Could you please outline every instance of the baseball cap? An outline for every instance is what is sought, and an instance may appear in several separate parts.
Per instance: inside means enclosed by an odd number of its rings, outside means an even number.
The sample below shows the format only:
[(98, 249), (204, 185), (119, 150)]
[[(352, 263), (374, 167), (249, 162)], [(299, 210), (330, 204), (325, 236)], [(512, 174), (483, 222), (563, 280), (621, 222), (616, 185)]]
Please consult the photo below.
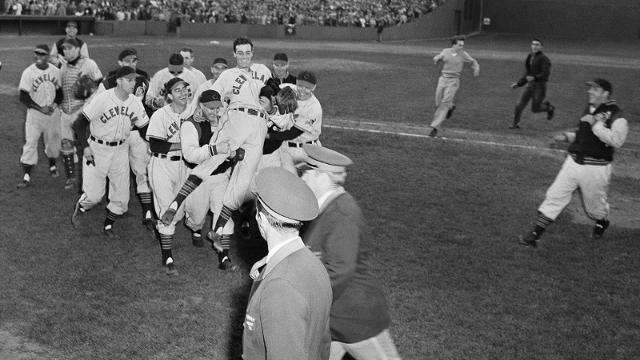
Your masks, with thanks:
[(115, 77), (117, 79), (128, 76), (132, 78), (135, 78), (139, 76), (133, 68), (128, 66), (124, 66), (119, 68), (116, 72)]
[(81, 46), (79, 40), (76, 38), (65, 38), (64, 43), (63, 41), (63, 46), (66, 45), (70, 45), (74, 47), (79, 47)]
[(302, 71), (298, 74), (297, 81), (298, 82), (305, 82), (311, 85), (311, 87), (315, 86), (317, 84), (317, 80), (315, 74), (309, 71)]
[(603, 89), (604, 91), (608, 91), (611, 94), (613, 90), (610, 82), (604, 79), (600, 78), (597, 78), (592, 81), (589, 81), (585, 82), (585, 85), (593, 87), (599, 87)]
[(284, 53), (276, 53), (273, 59), (274, 63), (284, 63), (284, 64), (288, 63), (288, 56)]
[(77, 28), (78, 26), (77, 22), (73, 20), (66, 22), (66, 27), (72, 26)]
[(178, 53), (174, 53), (170, 55), (168, 69), (172, 74), (178, 74), (182, 72), (183, 70), (184, 59), (182, 55)]
[(215, 58), (212, 64), (213, 67), (222, 67), (226, 68), (228, 67), (228, 63), (226, 59), (222, 58)]
[(198, 100), (201, 104), (210, 105), (214, 107), (217, 107), (222, 106), (222, 102), (220, 94), (217, 91), (213, 90), (205, 90), (200, 96)]
[(44, 44), (39, 44), (34, 48), (34, 52), (38, 54), (47, 55), (50, 53), (50, 50), (48, 45)]
[(306, 161), (298, 165), (298, 169), (303, 170), (316, 169), (331, 172), (344, 172), (347, 166), (351, 165), (353, 163), (351, 159), (344, 155), (336, 151), (316, 145), (306, 144), (302, 146), (306, 154)]
[(182, 84), (188, 85), (188, 83), (179, 77), (176, 77), (171, 79), (164, 84), (165, 94), (167, 94), (171, 93), (174, 88), (178, 85), (184, 83)]
[(131, 48), (127, 48), (123, 50), (119, 53), (118, 60), (122, 61), (124, 59), (129, 56), (137, 56), (137, 52), (135, 49)]
[(259, 172), (256, 176), (256, 194), (258, 199), (267, 211), (279, 220), (286, 222), (308, 221), (314, 219), (318, 214), (318, 203), (316, 197), (304, 181), (292, 173), (281, 167), (268, 167)]

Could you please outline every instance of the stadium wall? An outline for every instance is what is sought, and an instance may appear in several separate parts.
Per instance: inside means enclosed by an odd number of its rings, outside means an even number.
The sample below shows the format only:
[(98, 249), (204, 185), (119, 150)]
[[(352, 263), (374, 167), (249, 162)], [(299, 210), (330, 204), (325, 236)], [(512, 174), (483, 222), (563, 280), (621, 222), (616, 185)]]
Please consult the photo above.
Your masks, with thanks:
[(558, 37), (580, 39), (593, 38), (619, 40), (640, 39), (640, 0), (484, 0), (483, 7), (483, 18), (490, 18), (490, 26), (482, 25), (482, 31), (490, 32), (524, 34), (549, 38)]

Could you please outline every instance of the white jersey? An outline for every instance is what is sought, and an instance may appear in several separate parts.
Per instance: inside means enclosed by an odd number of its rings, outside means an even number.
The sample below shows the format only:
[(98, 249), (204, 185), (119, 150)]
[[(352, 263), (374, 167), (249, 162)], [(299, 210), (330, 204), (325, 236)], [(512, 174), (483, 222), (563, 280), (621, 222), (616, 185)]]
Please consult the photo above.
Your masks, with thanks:
[(197, 89), (194, 94), (194, 98), (192, 100), (191, 105), (194, 109), (197, 106), (199, 97), (205, 90), (210, 90), (214, 82), (213, 80), (206, 80), (205, 82), (200, 85)]
[(189, 68), (188, 70), (186, 67), (184, 68), (185, 72), (190, 72), (195, 81), (194, 84), (193, 90), (195, 93), (195, 90), (199, 87), (205, 82), (207, 81), (206, 77), (203, 72), (202, 72), (194, 67)]
[(147, 140), (153, 138), (165, 141), (172, 144), (181, 142), (180, 133), (180, 128), (182, 123), (189, 115), (188, 109), (181, 113), (175, 113), (172, 109), (170, 104), (167, 104), (153, 113), (150, 120), (146, 135)]
[(306, 142), (318, 140), (321, 133), (322, 125), (322, 108), (320, 103), (313, 93), (310, 98), (305, 100), (298, 100), (297, 102), (298, 106), (294, 113), (294, 126), (304, 132), (302, 134), (292, 141), (297, 142)]
[(151, 78), (146, 98), (148, 102), (152, 101), (155, 97), (164, 95), (164, 84), (173, 78), (178, 77), (187, 82), (189, 94), (189, 102), (193, 99), (193, 95), (198, 87), (198, 81), (192, 72), (185, 70), (181, 74), (175, 75), (170, 72), (168, 68), (163, 68), (154, 74)]
[(219, 93), (223, 99), (230, 99), (229, 109), (248, 108), (258, 110), (262, 110), (259, 100), (260, 91), (267, 81), (272, 76), (269, 68), (262, 64), (252, 64), (247, 70), (241, 69), (236, 67), (223, 71), (211, 87), (211, 88)]
[(90, 122), (90, 131), (92, 136), (104, 141), (116, 141), (127, 139), (133, 126), (142, 127), (148, 124), (149, 120), (141, 100), (137, 97), (131, 94), (124, 101), (119, 99), (115, 93), (115, 87), (97, 95), (88, 103), (83, 107), (83, 113)]
[(95, 61), (88, 58), (81, 58), (72, 65), (68, 63), (64, 64), (61, 69), (61, 82), (63, 94), (63, 98), (61, 106), (63, 111), (68, 114), (70, 114), (80, 109), (84, 105), (85, 101), (84, 99), (79, 99), (75, 97), (75, 83), (78, 78), (83, 75), (88, 75), (92, 80), (96, 81), (102, 78), (103, 76)]
[[(23, 71), (19, 85), (19, 89), (27, 92), (35, 103), (40, 106), (48, 106), (52, 105), (55, 99), (57, 89), (61, 88), (60, 71), (57, 67), (50, 65), (44, 70), (40, 69), (34, 64), (32, 64)], [(29, 107), (28, 111), (38, 111)]]
[(212, 125), (208, 120), (204, 120), (211, 125), (210, 126), (212, 133), (211, 139), (207, 145), (200, 146), (200, 135), (192, 121), (183, 121), (180, 132), (182, 155), (186, 161), (195, 164), (199, 164), (212, 157), (212, 155), (209, 149), (209, 145), (216, 144), (222, 130), (228, 122), (228, 117), (224, 114), (216, 125)]

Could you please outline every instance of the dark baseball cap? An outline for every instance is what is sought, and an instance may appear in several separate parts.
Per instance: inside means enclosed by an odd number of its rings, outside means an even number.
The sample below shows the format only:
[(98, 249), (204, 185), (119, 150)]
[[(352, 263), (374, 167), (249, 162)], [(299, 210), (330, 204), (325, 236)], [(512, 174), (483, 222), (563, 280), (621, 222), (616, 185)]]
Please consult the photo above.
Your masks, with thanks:
[(81, 45), (78, 39), (76, 38), (65, 38), (64, 43), (63, 41), (63, 46), (66, 45), (70, 45), (74, 47), (80, 47)]
[(212, 65), (212, 66), (217, 67), (223, 64), (226, 69), (228, 67), (228, 63), (226, 59), (222, 58), (217, 58), (213, 60)]
[(288, 56), (284, 53), (276, 53), (274, 56), (273, 61), (276, 62), (280, 61), (283, 62), (288, 63)]
[(314, 73), (313, 73), (309, 71), (302, 71), (298, 74), (297, 81), (300, 82), (306, 82), (314, 86), (317, 84), (317, 79)]
[(124, 59), (129, 56), (137, 56), (137, 52), (135, 49), (131, 48), (127, 48), (123, 50), (119, 53), (118, 60), (122, 61)]
[(597, 78), (592, 81), (588, 81), (584, 84), (591, 87), (597, 87), (601, 88), (605, 91), (607, 91), (611, 94), (613, 90), (610, 82), (604, 79), (600, 78)]
[(66, 23), (66, 27), (72, 26), (77, 28), (78, 27), (78, 23), (76, 21), (72, 20)]
[(206, 90), (200, 95), (199, 99), (198, 99), (200, 103), (213, 106), (216, 107), (222, 106), (222, 103), (221, 96), (217, 91), (213, 90), (209, 89), (211, 90)]
[(117, 79), (128, 76), (132, 78), (137, 78), (135, 77), (141, 76), (131, 67), (127, 66), (124, 66), (119, 68), (116, 72), (115, 77)]
[(174, 88), (178, 85), (184, 83), (186, 87), (187, 85), (188, 87), (188, 83), (179, 77), (174, 77), (165, 83), (164, 87), (165, 91), (165, 95), (171, 93)]
[(38, 54), (47, 55), (50, 53), (50, 50), (48, 45), (44, 44), (39, 44), (34, 48), (34, 52)]

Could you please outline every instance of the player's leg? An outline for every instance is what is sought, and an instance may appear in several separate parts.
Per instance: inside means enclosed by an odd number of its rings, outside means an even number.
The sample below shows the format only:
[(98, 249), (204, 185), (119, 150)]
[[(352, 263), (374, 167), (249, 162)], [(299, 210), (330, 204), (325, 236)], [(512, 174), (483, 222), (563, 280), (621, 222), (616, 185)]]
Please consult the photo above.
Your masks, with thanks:
[(22, 188), (31, 184), (31, 172), (33, 168), (37, 163), (38, 159), (38, 141), (43, 130), (41, 121), (39, 121), (38, 116), (31, 111), (28, 111), (25, 123), (25, 142), (23, 146), (20, 161), (23, 171), (23, 178), (18, 184), (18, 188)]
[(607, 196), (611, 177), (611, 164), (603, 166), (589, 165), (583, 165), (583, 176), (580, 177), (580, 188), (585, 211), (590, 218), (596, 221), (591, 235), (595, 238), (601, 238), (610, 223), (608, 219), (610, 209)]
[[(204, 242), (202, 236), (202, 228), (204, 224), (206, 216), (209, 210), (209, 200), (212, 189), (213, 191), (211, 177), (209, 177), (199, 186), (188, 196), (184, 202), (185, 224), (191, 231), (192, 243), (194, 247), (204, 247)], [(179, 190), (182, 191), (184, 187)]]
[[(233, 271), (238, 269), (237, 265), (232, 264), (229, 260), (229, 251), (234, 229), (234, 223), (231, 219), (225, 222), (224, 226), (220, 230), (220, 234), (216, 234), (213, 230), (206, 235), (217, 255), (220, 269)], [(229, 181), (229, 177), (228, 172), (223, 174), (219, 174), (212, 177), (213, 182), (211, 187), (211, 191), (209, 199), (209, 208), (213, 215), (213, 220), (212, 224), (218, 223), (223, 206), (223, 200)]]
[(67, 179), (65, 183), (65, 190), (71, 190), (78, 182), (77, 178), (76, 157), (77, 157), (76, 153), (74, 137), (72, 126), (80, 111), (75, 112), (70, 114), (63, 112), (61, 114), (60, 126), (61, 146), (62, 159), (66, 177)]
[(49, 175), (56, 178), (59, 174), (56, 162), (60, 154), (61, 141), (60, 134), (60, 110), (57, 109), (46, 119), (48, 123), (44, 125), (44, 130), (43, 137), (45, 148), (45, 154), (48, 158), (49, 162)]
[(151, 158), (148, 147), (148, 143), (142, 139), (138, 131), (132, 131), (127, 141), (129, 149), (129, 154), (128, 158), (131, 169), (134, 174), (136, 183), (136, 190), (141, 204), (143, 215), (142, 224), (150, 230), (154, 230), (156, 217), (154, 213), (153, 198), (149, 184), (147, 172), (147, 166)]
[(513, 122), (511, 129), (515, 129), (519, 128), (519, 122), (520, 124), (522, 114), (532, 96), (532, 89), (529, 83), (523, 90), (517, 103), (515, 107)]
[(74, 211), (71, 220), (73, 226), (77, 228), (80, 224), (81, 218), (84, 213), (92, 208), (101, 201), (104, 196), (106, 183), (107, 175), (111, 166), (111, 161), (112, 157), (110, 148), (105, 145), (101, 145), (90, 141), (89, 144), (93, 153), (94, 159), (93, 163), (84, 162), (82, 174), (83, 178), (82, 185), (82, 193), (76, 203)]
[(118, 218), (128, 211), (128, 204), (130, 196), (130, 174), (127, 143), (113, 148), (112, 156), (108, 172), (109, 184), (109, 201), (106, 207), (107, 212), (103, 227), (103, 232), (106, 236), (115, 238), (116, 236), (113, 231), (113, 227), (116, 220)]
[[(434, 137), (437, 133), (437, 130), (445, 119), (448, 111), (453, 107), (453, 102), (457, 91), (459, 86), (459, 79), (454, 78), (450, 79), (445, 78), (441, 77), (443, 84), (443, 92), (442, 97), (440, 103), (437, 108), (432, 122), (430, 127), (436, 131), (433, 135)], [(440, 79), (439, 81), (439, 87), (440, 85)]]
[(536, 113), (543, 112), (547, 112), (547, 119), (550, 120), (552, 119), (554, 115), (555, 107), (548, 102), (549, 101), (544, 101), (546, 96), (546, 83), (534, 83), (532, 91), (532, 112)]

